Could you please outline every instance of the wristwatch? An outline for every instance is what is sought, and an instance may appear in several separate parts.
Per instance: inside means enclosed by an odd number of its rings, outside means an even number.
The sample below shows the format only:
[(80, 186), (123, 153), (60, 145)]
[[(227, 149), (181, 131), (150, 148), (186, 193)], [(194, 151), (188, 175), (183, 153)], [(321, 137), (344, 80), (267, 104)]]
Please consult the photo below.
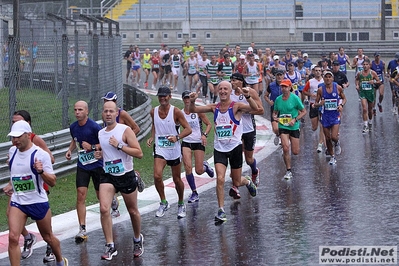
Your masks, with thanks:
[(96, 151), (96, 145), (94, 143), (91, 147), (92, 152), (93, 151)]
[(118, 143), (117, 148), (119, 150), (121, 150), (123, 148), (123, 144), (122, 143)]

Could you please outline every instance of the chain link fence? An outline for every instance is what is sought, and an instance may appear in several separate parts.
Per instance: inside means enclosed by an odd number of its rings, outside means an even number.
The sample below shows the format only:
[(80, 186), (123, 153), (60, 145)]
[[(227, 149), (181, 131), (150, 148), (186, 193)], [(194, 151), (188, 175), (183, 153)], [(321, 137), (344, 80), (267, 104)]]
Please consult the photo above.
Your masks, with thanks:
[[(90, 117), (95, 120), (101, 119), (102, 97), (107, 91), (115, 91), (118, 96), (118, 104), (122, 106), (123, 100), (122, 73), (122, 43), (117, 22), (106, 19), (81, 15), (78, 19), (72, 20), (64, 16), (63, 4), (55, 1), (51, 4), (35, 3), (35, 7), (31, 3), (21, 4), (20, 29), (19, 37), (12, 36), (7, 22), (3, 20), (0, 24), (0, 43), (2, 47), (0, 73), (0, 136), (1, 142), (10, 140), (6, 136), (9, 131), (11, 118), (14, 111), (24, 109), (31, 113), (33, 131), (37, 134), (42, 134), (68, 128), (70, 123), (76, 120), (74, 116), (73, 108), (75, 101), (84, 100), (89, 104)], [(2, 16), (9, 15), (10, 7), (1, 6)]]

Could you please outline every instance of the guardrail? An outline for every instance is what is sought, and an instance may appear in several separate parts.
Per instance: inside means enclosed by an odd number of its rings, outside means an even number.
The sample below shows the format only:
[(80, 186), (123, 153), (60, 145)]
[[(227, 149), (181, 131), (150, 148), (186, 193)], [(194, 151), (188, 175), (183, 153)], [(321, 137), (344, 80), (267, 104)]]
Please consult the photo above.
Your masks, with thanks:
[[(71, 139), (69, 128), (41, 135), (40, 135), (46, 143), (49, 148), (52, 152), (55, 159), (55, 163), (53, 166), (55, 172), (57, 176), (70, 172), (76, 167), (77, 159), (77, 154), (73, 153), (71, 161), (66, 160), (65, 154), (68, 149)], [(137, 101), (137, 99), (142, 99), (142, 101), (138, 103), (137, 107), (127, 112), (129, 113), (141, 129), (137, 137), (140, 142), (151, 130), (151, 121), (150, 112), (152, 108), (151, 99), (143, 92), (124, 84), (124, 90), (128, 97), (133, 97)], [(0, 195), (3, 193), (1, 189), (6, 185), (10, 178), (7, 160), (7, 155), (12, 143), (10, 142), (0, 143)], [(103, 122), (104, 121), (100, 120), (96, 122), (102, 126)]]

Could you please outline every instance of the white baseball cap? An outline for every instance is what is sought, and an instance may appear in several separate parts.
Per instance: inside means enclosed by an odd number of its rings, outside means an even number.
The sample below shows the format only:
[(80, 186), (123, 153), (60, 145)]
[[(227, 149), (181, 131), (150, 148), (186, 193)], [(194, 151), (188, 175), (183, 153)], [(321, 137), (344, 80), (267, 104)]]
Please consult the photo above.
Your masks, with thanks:
[(7, 136), (15, 137), (19, 137), (23, 135), (25, 133), (31, 133), (32, 131), (31, 127), (28, 122), (24, 121), (25, 120), (21, 120), (16, 122), (12, 125), (12, 127), (10, 132)]
[(273, 60), (279, 60), (280, 59), (278, 55), (274, 55), (276, 56), (273, 56)]

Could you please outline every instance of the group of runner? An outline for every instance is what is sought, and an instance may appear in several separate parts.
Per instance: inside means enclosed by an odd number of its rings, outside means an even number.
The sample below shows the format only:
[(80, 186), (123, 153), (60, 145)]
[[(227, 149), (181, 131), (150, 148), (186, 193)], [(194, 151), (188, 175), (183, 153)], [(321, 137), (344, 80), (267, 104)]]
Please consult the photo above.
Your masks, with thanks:
[[(358, 48), (358, 54), (352, 61), (341, 46), (338, 54), (330, 53), (328, 58), (324, 53), (318, 64), (312, 64), (307, 54), (299, 50), (295, 56), (288, 47), (283, 57), (266, 47), (264, 55), (253, 42), (243, 54), (240, 47), (222, 49), (218, 57), (214, 54), (209, 61), (202, 46), (195, 52), (187, 41), (183, 50), (183, 60), (178, 49), (165, 61), (167, 45), (162, 46), (163, 55), (158, 62), (151, 56), (145, 57), (152, 70), (156, 61), (159, 65), (160, 82), (157, 93), (159, 105), (151, 110), (152, 130), (146, 145), (154, 147), (154, 183), (160, 198), (160, 205), (154, 216), (163, 217), (170, 208), (164, 192), (163, 171), (166, 166), (170, 166), (178, 197), (177, 219), (186, 218), (186, 208), (183, 197), (184, 185), (181, 179), (181, 162), (183, 162), (187, 180), (192, 191), (188, 204), (199, 200), (194, 178), (192, 156), (194, 152), (195, 172), (200, 175), (205, 173), (212, 178), (216, 173), (216, 191), (218, 207), (215, 217), (216, 224), (222, 223), (228, 219), (224, 208), (224, 187), (226, 170), (230, 163), (232, 184), (228, 194), (234, 199), (241, 199), (239, 187), (245, 185), (252, 197), (256, 196), (260, 180), (260, 173), (254, 154), (256, 135), (255, 115), (262, 115), (264, 111), (260, 96), (266, 87), (264, 98), (270, 106), (273, 131), (276, 135), (275, 144), (281, 143), (286, 170), (285, 179), (292, 179), (291, 156), (299, 153), (300, 126), (307, 112), (305, 106), (309, 103), (309, 114), (313, 130), (320, 128), (319, 141), (317, 152), (321, 152), (324, 144), (332, 166), (336, 164), (335, 156), (340, 154), (339, 133), (341, 113), (346, 103), (344, 91), (350, 84), (345, 75), (347, 66), (356, 69), (355, 85), (362, 105), (364, 125), (363, 134), (370, 130), (376, 93), (380, 91), (377, 105), (380, 113), (384, 92), (384, 77), (389, 79), (393, 93), (393, 104), (396, 111), (399, 82), (398, 66), (399, 52), (386, 68), (377, 51), (372, 62)], [(85, 220), (85, 200), (89, 181), (93, 180), (100, 204), (101, 222), (106, 242), (106, 250), (101, 259), (110, 260), (118, 254), (112, 233), (111, 211), (116, 192), (121, 192), (131, 219), (133, 230), (133, 257), (140, 257), (144, 252), (140, 218), (137, 202), (137, 193), (144, 188), (139, 175), (134, 169), (133, 158), (141, 158), (143, 154), (137, 140), (136, 135), (140, 129), (116, 105), (116, 93), (108, 92), (103, 98), (103, 128), (88, 118), (88, 104), (82, 100), (75, 103), (74, 110), (77, 121), (70, 126), (72, 140), (65, 156), (69, 159), (76, 148), (78, 155), (76, 178), (79, 231), (75, 238), (78, 243), (87, 239)], [(57, 265), (68, 265), (67, 260), (62, 257), (59, 242), (51, 231), (51, 214), (43, 184), (55, 185), (55, 177), (49, 152), (32, 143), (33, 134), (29, 124), (23, 121), (17, 121), (9, 133), (15, 146), (10, 149), (11, 182), (4, 190), (11, 198), (8, 215), (10, 223), (9, 250), (11, 265), (18, 265), (21, 256), (17, 240), (22, 232), (29, 247), (24, 246), (24, 252), (30, 256), (35, 237), (22, 229), (27, 217), (35, 218), (43, 237), (48, 242)], [(171, 68), (178, 64), (189, 77), (190, 88), (182, 93), (184, 108), (179, 110), (169, 103), (173, 92), (177, 87), (177, 79), (168, 79)], [(213, 113), (214, 149), (214, 170), (204, 158), (206, 140), (212, 129), (212, 124), (202, 113)], [(137, 61), (141, 62), (142, 58), (137, 47), (131, 47), (132, 51), (126, 58), (130, 62), (134, 80), (139, 83), (140, 77)], [(33, 166), (21, 171), (16, 166), (20, 160), (31, 160)], [(251, 176), (242, 176), (243, 152), (246, 163), (251, 167)], [(201, 106), (195, 104), (201, 93), (206, 104)], [(209, 101), (207, 93), (208, 84), (210, 90)], [(158, 86), (155, 79), (152, 87)], [(201, 65), (198, 61), (207, 62)]]

